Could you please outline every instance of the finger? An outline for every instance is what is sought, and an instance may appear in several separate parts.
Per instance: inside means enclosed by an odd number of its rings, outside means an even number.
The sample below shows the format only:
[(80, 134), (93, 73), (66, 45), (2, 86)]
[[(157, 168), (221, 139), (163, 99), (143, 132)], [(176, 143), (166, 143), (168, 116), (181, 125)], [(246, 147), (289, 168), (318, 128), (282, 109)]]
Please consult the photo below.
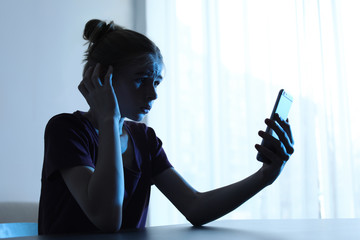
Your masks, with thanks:
[(104, 85), (109, 86), (107, 87), (112, 86), (112, 81), (113, 71), (113, 67), (110, 65), (108, 68), (107, 72), (105, 76), (105, 81)]
[(92, 85), (95, 87), (101, 86), (101, 82), (99, 78), (101, 65), (100, 63), (97, 63), (92, 73), (91, 78)]
[(289, 122), (289, 119), (286, 119), (286, 123), (287, 123), (289, 128), (288, 135), (290, 139), (292, 144), (294, 144), (294, 141), (291, 129)]
[(79, 84), (78, 89), (85, 98), (87, 97), (85, 96), (87, 96), (89, 92), (86, 87), (83, 81)]
[(290, 124), (279, 116), (279, 114), (275, 114), (275, 120), (281, 127), (285, 132), (290, 143), (289, 145), (285, 145), (287, 148), (288, 153), (293, 154), (294, 150), (293, 146), (294, 142), (292, 135)]
[(83, 75), (83, 79), (87, 79), (91, 77), (92, 72), (94, 68), (95, 67), (91, 66), (90, 67), (89, 66)]
[(291, 154), (294, 152), (291, 141), (288, 136), (284, 129), (282, 128), (278, 122), (270, 119), (266, 119), (265, 122), (277, 135), (279, 139), (284, 145), (288, 153)]
[(282, 121), (277, 123), (280, 124), (285, 124), (282, 127), (285, 132), (286, 132), (287, 140), (289, 141), (289, 145), (285, 144), (287, 151), (289, 154), (293, 154), (294, 153), (294, 149), (293, 144), (294, 146), (294, 141), (293, 139), (291, 130), (290, 125), (283, 120), (280, 120)]
[(288, 138), (287, 137), (286, 132), (285, 132), (279, 124), (279, 122), (278, 124), (275, 120), (271, 119), (267, 119), (269, 118), (265, 119), (265, 121), (266, 125), (274, 131), (280, 140)]
[(293, 140), (291, 128), (289, 123), (288, 118), (286, 121), (279, 116), (279, 114), (275, 114), (275, 119), (285, 131), (287, 134), (289, 138), (291, 143), (293, 144), (294, 142)]
[(83, 76), (82, 82), (79, 84), (81, 84), (86, 87), (88, 91), (93, 88), (93, 84), (91, 82), (91, 77), (94, 67), (92, 66), (90, 66), (86, 71)]
[(273, 149), (278, 156), (282, 159), (286, 161), (289, 160), (290, 156), (287, 152), (287, 151), (283, 143), (279, 140), (274, 137), (270, 134), (266, 132), (262, 131), (259, 131), (258, 133), (260, 137), (261, 137), (265, 140), (266, 144), (266, 145), (262, 146), (268, 149)]
[(272, 164), (281, 165), (283, 164), (283, 160), (280, 158), (273, 152), (267, 148), (259, 144), (256, 144), (255, 147), (257, 151), (271, 161)]

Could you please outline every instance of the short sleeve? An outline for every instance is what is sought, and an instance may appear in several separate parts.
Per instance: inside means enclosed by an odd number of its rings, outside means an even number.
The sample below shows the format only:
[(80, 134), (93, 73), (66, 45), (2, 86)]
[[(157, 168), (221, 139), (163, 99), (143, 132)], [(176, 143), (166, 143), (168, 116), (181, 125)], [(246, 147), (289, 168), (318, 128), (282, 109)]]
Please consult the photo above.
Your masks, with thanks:
[(151, 167), (152, 177), (154, 177), (161, 173), (165, 170), (172, 167), (171, 163), (170, 163), (164, 150), (162, 146), (162, 141), (156, 136), (155, 132), (151, 127), (147, 127), (146, 130), (146, 135), (147, 133), (149, 143), (148, 144), (151, 157)]
[(86, 131), (83, 126), (76, 121), (76, 119), (69, 117), (64, 116), (60, 117), (52, 118), (48, 123), (45, 130), (45, 151), (44, 155), (45, 177), (48, 178), (53, 175), (56, 171), (80, 165), (89, 166), (95, 168), (95, 162), (89, 150), (89, 141), (86, 135)]

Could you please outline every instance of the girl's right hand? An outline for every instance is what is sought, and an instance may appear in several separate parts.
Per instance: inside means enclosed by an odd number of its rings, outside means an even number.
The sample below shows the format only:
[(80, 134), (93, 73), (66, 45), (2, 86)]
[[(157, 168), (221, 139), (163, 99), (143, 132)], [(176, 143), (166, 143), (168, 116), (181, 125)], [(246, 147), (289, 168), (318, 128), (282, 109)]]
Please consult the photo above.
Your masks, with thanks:
[(100, 63), (97, 63), (95, 67), (89, 67), (85, 73), (81, 82), (78, 87), (78, 88), (81, 93), (85, 98), (90, 107), (93, 116), (95, 121), (99, 124), (108, 119), (113, 119), (120, 120), (121, 116), (119, 107), (116, 95), (113, 88), (112, 83), (113, 67), (109, 66), (106, 74), (104, 78), (104, 83), (103, 85), (100, 79)]
[(294, 140), (292, 134), (291, 128), (288, 120), (281, 119), (279, 115), (275, 113), (275, 117), (273, 120), (269, 119), (266, 119), (265, 122), (277, 135), (278, 139), (273, 136), (269, 133), (264, 131), (259, 131), (259, 136), (267, 141), (267, 146), (256, 144), (256, 148), (268, 161), (268, 163), (264, 161), (261, 171), (263, 174), (264, 178), (268, 185), (273, 183), (281, 172), (286, 163), (294, 152)]

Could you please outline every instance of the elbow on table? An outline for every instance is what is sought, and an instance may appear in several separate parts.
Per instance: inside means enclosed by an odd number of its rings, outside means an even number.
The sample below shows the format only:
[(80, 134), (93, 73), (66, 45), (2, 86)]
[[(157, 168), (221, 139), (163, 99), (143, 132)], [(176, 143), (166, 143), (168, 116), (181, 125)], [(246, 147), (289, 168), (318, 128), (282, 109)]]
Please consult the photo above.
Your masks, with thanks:
[(105, 233), (113, 233), (117, 232), (121, 229), (122, 223), (122, 211), (120, 210), (115, 210), (110, 212), (104, 213), (105, 212), (100, 213), (100, 212), (93, 217), (94, 221), (92, 221), (96, 227), (100, 230)]
[(208, 222), (201, 221), (200, 219), (194, 218), (187, 218), (188, 221), (195, 227), (200, 227), (207, 223)]
[(102, 232), (107, 233), (115, 233), (119, 231), (120, 231), (121, 227), (121, 220), (119, 223), (115, 222), (100, 224), (97, 226)]
[(192, 214), (188, 214), (186, 217), (187, 220), (195, 227), (200, 227), (209, 222), (209, 221), (204, 220), (200, 215), (199, 217), (199, 214), (194, 213)]
[(197, 201), (202, 198), (204, 197), (203, 193), (197, 192), (196, 192), (194, 200), (189, 204), (187, 204), (187, 208), (182, 211), (183, 214), (190, 223), (195, 227), (200, 227), (205, 224), (209, 222), (207, 214), (206, 215), (207, 210), (203, 208), (204, 206), (203, 201)]
[(190, 221), (190, 220), (188, 221), (195, 227), (201, 227), (205, 224), (203, 223), (194, 221)]

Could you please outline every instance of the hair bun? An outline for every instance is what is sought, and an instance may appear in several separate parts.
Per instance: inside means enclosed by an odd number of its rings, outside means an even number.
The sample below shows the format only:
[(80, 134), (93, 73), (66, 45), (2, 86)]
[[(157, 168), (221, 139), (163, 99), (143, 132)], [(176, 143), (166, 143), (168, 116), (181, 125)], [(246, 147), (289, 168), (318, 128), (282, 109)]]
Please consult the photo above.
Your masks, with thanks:
[(112, 21), (108, 24), (107, 25), (105, 21), (102, 21), (97, 19), (94, 19), (90, 20), (86, 23), (83, 35), (83, 38), (91, 43), (95, 43), (106, 34), (115, 30), (115, 27), (113, 21)]

